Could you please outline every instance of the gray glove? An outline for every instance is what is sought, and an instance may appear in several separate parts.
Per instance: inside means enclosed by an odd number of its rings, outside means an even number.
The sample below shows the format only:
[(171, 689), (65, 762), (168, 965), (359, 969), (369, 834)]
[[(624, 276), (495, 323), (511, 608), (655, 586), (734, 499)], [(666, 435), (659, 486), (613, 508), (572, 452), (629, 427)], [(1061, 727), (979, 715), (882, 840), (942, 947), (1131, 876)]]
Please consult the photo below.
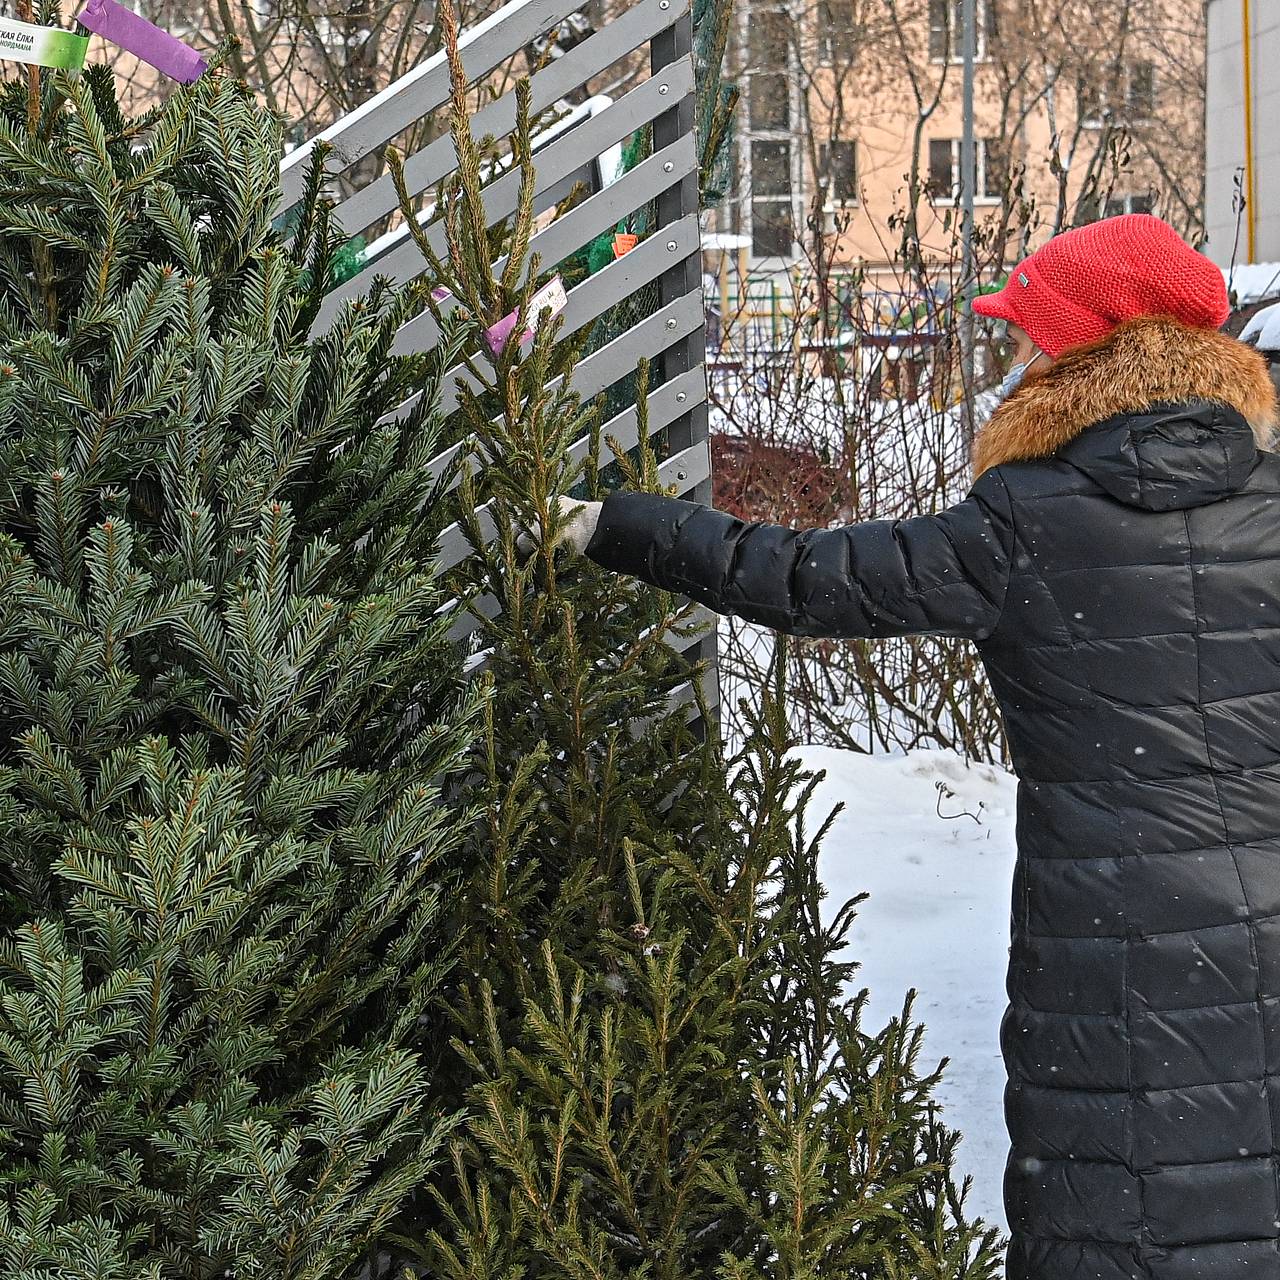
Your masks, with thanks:
[[(571, 551), (574, 555), (582, 555), (591, 539), (598, 523), (602, 503), (594, 501), (581, 501), (558, 495), (554, 500), (558, 511), (562, 517), (567, 517), (557, 534), (556, 545)], [(517, 547), (524, 556), (531, 554), (537, 541), (537, 534), (530, 531), (521, 534), (517, 542)]]

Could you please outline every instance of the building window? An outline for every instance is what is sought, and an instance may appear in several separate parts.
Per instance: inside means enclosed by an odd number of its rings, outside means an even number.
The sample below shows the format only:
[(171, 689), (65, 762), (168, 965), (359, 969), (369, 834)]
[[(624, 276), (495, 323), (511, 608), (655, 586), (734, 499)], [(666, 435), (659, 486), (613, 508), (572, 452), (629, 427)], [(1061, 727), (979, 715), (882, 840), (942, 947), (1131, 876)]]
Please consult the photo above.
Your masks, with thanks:
[(959, 182), (957, 149), (955, 141), (950, 139), (932, 139), (929, 144), (929, 159), (928, 194), (933, 200), (950, 199), (954, 190), (958, 188)]
[(777, 0), (750, 0), (748, 20), (741, 24), (739, 40), (743, 58), (743, 82), (747, 99), (744, 114), (746, 127), (741, 149), (743, 165), (742, 185), (746, 198), (741, 207), (747, 221), (755, 258), (790, 258), (795, 254), (797, 237), (794, 208), (792, 131), (797, 121), (792, 99), (798, 79), (794, 71), (797, 59), (795, 19)]
[(1108, 122), (1135, 124), (1151, 119), (1156, 112), (1156, 81), (1154, 63), (1143, 61), (1127, 63), (1117, 74), (1117, 83), (1113, 86), (1103, 86), (1091, 83), (1081, 83), (1079, 91), (1080, 113), (1085, 127), (1098, 128)]
[(828, 207), (858, 203), (856, 142), (852, 140), (834, 140), (820, 145), (819, 162)]
[(750, 71), (769, 69), (785, 69), (788, 65), (793, 32), (793, 24), (790, 15), (784, 10), (753, 8), (748, 25), (747, 48), (749, 63), (746, 69)]
[[(963, 0), (930, 0), (929, 9), (930, 20), (929, 47), (930, 58), (936, 62), (960, 62), (963, 57)], [(988, 50), (994, 43), (996, 36), (996, 0), (975, 0), (975, 57), (980, 60), (988, 57)]]
[(777, 202), (752, 201), (752, 253), (756, 258), (765, 257), (790, 258), (795, 244), (795, 235), (790, 206)]
[(789, 140), (761, 140), (752, 141), (751, 153), (753, 182), (752, 193), (755, 197), (773, 197), (791, 199), (791, 178), (790, 167), (791, 145)]
[(820, 63), (835, 66), (837, 70), (849, 68), (856, 58), (855, 24), (852, 0), (820, 0), (817, 10), (818, 32), (818, 58)]
[(1128, 119), (1132, 121), (1150, 120), (1154, 115), (1156, 109), (1155, 78), (1155, 65), (1147, 61), (1130, 64), (1126, 92), (1126, 104)]
[(750, 144), (751, 166), (751, 198), (753, 253), (759, 257), (787, 257), (793, 252), (795, 238), (792, 211), (791, 143), (787, 139), (755, 139)]
[(790, 104), (790, 79), (784, 74), (770, 71), (753, 73), (749, 78), (748, 101), (748, 113), (749, 125), (752, 130), (775, 131), (789, 131), (791, 121)]
[(1122, 195), (1109, 197), (1105, 203), (1103, 217), (1110, 217), (1132, 213), (1151, 213), (1153, 209), (1153, 199), (1149, 193), (1142, 195)]
[[(929, 144), (929, 174), (927, 188), (929, 198), (938, 203), (950, 203), (960, 197), (960, 173), (961, 139), (932, 139)], [(994, 204), (1003, 198), (1008, 179), (1008, 166), (998, 139), (976, 139), (976, 177), (975, 200)]]

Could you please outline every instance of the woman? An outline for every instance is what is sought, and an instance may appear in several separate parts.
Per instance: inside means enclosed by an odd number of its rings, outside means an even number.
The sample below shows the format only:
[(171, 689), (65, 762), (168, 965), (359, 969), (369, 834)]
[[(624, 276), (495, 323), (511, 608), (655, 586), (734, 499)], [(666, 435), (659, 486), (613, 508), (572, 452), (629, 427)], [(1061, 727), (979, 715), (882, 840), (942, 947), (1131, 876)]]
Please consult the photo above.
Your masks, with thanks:
[(696, 504), (644, 493), (613, 493), (601, 504), (568, 504), (567, 540), (599, 564), (784, 632), (815, 636), (957, 635), (975, 640), (1001, 704), (1020, 785), (1008, 1009), (1001, 1032), (1007, 1071), (1009, 1280), (1280, 1280), (1280, 458), (1264, 451), (1276, 420), (1273, 388), (1260, 356), (1217, 330), (1229, 312), (1222, 274), (1153, 215), (1125, 215), (1061, 234), (1020, 264), (1002, 291), (976, 300), (975, 311), (1007, 321), (1020, 346), (1011, 389), (975, 442), (975, 485), (966, 500), (937, 515), (812, 532), (748, 523)]

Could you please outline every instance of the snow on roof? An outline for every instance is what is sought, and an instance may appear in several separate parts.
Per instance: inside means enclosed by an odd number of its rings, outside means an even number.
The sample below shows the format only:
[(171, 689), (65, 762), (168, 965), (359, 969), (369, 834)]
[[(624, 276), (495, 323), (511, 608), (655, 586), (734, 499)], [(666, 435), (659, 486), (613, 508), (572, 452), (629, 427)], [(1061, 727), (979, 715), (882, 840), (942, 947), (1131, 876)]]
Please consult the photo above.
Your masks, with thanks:
[(1222, 269), (1234, 307), (1241, 307), (1273, 297), (1280, 297), (1280, 262), (1238, 264)]

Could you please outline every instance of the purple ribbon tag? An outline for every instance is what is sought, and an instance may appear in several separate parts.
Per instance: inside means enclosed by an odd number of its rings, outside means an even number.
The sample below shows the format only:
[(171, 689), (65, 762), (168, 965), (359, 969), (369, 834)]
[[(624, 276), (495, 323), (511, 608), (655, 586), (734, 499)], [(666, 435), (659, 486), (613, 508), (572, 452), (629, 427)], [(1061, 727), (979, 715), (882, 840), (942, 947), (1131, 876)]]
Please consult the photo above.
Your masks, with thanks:
[(191, 83), (200, 77), (208, 68), (206, 60), (193, 48), (114, 0), (89, 0), (77, 19), (82, 25), (138, 57), (166, 75), (182, 83)]
[[(566, 308), (567, 298), (562, 279), (558, 274), (534, 294), (528, 306), (527, 317), (528, 326), (520, 340), (522, 344), (530, 340), (543, 318), (551, 319)], [(492, 354), (497, 357), (502, 351), (515, 327), (518, 316), (518, 308), (501, 319), (484, 332), (486, 341)]]

